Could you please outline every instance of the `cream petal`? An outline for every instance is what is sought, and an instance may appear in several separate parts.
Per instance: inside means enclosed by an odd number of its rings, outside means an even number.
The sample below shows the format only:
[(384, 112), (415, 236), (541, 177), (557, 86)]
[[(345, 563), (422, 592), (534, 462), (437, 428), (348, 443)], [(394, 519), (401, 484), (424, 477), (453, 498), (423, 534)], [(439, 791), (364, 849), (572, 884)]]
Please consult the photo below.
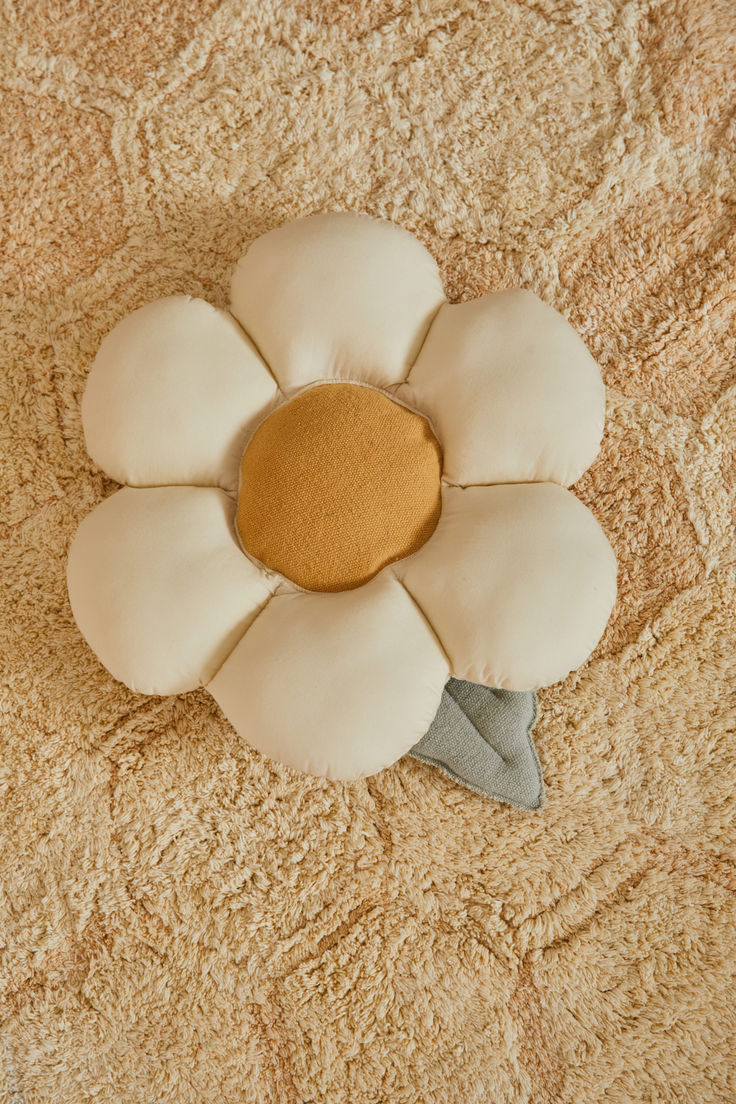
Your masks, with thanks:
[(289, 389), (322, 379), (350, 379), (385, 386), (404, 381), (434, 314), (445, 299), (436, 262), (415, 237), (391, 223), (345, 212), (308, 217), (285, 225), (258, 238), (238, 264), (231, 284), (232, 311), (254, 340), (283, 389)]
[(270, 601), (207, 687), (242, 738), (270, 757), (309, 774), (347, 780), (377, 772), (404, 755), (428, 729), (436, 713), (448, 673), (448, 664), (420, 611), (395, 578), (386, 571), (361, 588), (337, 593), (279, 593)]
[(229, 490), (237, 487), (239, 461), (249, 426), (267, 407), (277, 393), (277, 385), (245, 334), (232, 317), (204, 301), (177, 295), (148, 304), (125, 317), (103, 340), (90, 372), (82, 403), (82, 417), (88, 451), (93, 460), (114, 480), (134, 486), (159, 486), (169, 484), (219, 485)]
[(275, 584), (240, 551), (233, 533), (234, 501), (218, 488), (167, 487), (163, 488), (124, 488), (106, 499), (82, 521), (70, 547), (67, 574), (70, 603), (79, 628), (99, 659), (115, 677), (137, 692), (166, 695), (192, 690), (207, 681), (222, 663), (271, 594)]
[(442, 514), (437, 529), (424, 548), (393, 567), (427, 617), (450, 660), (454, 677), (502, 689), (529, 690), (557, 682), (585, 661), (598, 643), (614, 604), (616, 592), (616, 562), (609, 543), (593, 514), (571, 493), (554, 483), (444, 489)]
[(405, 387), (399, 389), (396, 396), (428, 413), (443, 447), (445, 479), (459, 485), (552, 481), (568, 487), (580, 477), (598, 454), (604, 424), (605, 392), (599, 369), (584, 343), (562, 315), (527, 290), (505, 290), (461, 304), (443, 306), (434, 321)]

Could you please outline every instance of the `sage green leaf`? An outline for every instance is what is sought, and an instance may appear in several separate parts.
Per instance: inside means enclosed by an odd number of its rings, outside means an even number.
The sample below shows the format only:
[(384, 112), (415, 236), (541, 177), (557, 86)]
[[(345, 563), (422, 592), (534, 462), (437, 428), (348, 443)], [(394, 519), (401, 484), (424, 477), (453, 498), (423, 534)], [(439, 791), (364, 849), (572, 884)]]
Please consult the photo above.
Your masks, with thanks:
[(537, 717), (536, 695), (532, 692), (515, 692), (497, 689), (453, 678), (446, 683), (438, 711), (427, 733), (409, 752), (411, 756), (440, 770), (456, 782), (475, 792), (517, 807), (532, 810), (541, 808), (545, 796), (540, 763), (530, 734)]

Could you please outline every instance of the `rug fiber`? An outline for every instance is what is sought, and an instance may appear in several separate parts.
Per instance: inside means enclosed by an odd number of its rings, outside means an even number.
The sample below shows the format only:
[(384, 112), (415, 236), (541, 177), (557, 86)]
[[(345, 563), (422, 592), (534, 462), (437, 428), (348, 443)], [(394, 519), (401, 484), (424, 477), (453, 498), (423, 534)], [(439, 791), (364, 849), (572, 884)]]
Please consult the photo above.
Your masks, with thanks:
[[(0, 37), (2, 361), (1, 394), (0, 1104), (603, 1104), (736, 1102), (736, 765), (734, 493), (736, 319), (736, 6), (728, 0), (141, 0), (5, 0)], [(85, 379), (100, 339), (126, 313), (158, 296), (184, 292), (224, 306), (233, 264), (256, 236), (300, 214), (343, 209), (371, 212), (412, 230), (434, 253), (453, 301), (507, 286), (528, 286), (571, 319), (604, 370), (609, 414), (601, 457), (574, 489), (601, 521), (619, 559), (619, 601), (602, 643), (584, 668), (540, 695), (535, 738), (547, 789), (544, 809), (534, 814), (485, 800), (410, 756), (370, 780), (344, 785), (301, 777), (242, 745), (205, 691), (174, 700), (135, 696), (105, 673), (73, 625), (63, 577), (67, 547), (79, 520), (113, 488), (85, 454), (79, 410)]]

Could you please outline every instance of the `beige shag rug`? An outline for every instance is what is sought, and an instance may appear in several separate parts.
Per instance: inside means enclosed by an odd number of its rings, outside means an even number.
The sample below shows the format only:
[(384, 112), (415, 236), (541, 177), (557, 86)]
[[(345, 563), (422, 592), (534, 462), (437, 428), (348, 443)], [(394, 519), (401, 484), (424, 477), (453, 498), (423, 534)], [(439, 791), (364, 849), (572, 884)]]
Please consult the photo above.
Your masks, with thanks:
[[(2, 401), (2, 747), (0, 757), (0, 1101), (4, 1104), (575, 1104), (736, 1101), (736, 791), (734, 489), (736, 315), (736, 7), (731, 0), (234, 0), (8, 1), (2, 29)], [(513, 284), (532, 288), (570, 318), (602, 365), (609, 391), (609, 424), (601, 457), (575, 489), (601, 520), (620, 561), (620, 600), (601, 646), (585, 668), (542, 695), (536, 738), (548, 789), (545, 811), (529, 815), (474, 796), (412, 759), (351, 786), (306, 779), (243, 747), (206, 692), (172, 700), (135, 697), (103, 671), (73, 625), (63, 579), (67, 546), (78, 521), (114, 487), (91, 466), (80, 434), (80, 396), (98, 341), (123, 314), (160, 295), (189, 292), (223, 306), (233, 263), (256, 236), (290, 218), (326, 209), (362, 209), (415, 231), (436, 256), (455, 300)]]

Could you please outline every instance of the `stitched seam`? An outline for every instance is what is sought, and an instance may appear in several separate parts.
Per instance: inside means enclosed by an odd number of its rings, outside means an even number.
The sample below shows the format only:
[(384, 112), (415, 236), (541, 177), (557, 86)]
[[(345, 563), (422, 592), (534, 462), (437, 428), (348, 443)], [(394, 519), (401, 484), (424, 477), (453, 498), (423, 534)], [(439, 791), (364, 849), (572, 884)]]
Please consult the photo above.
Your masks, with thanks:
[[(208, 483), (204, 484), (191, 482), (180, 483), (168, 482), (152, 484), (146, 484), (126, 482), (119, 483), (119, 481), (114, 480), (121, 488), (126, 487), (133, 489), (154, 489), (177, 488), (188, 488), (220, 490), (232, 498), (233, 489), (222, 485), (221, 483)], [(99, 468), (103, 475), (107, 476), (106, 472)]]
[(533, 714), (526, 731), (527, 738), (531, 752), (538, 783), (539, 793), (537, 804), (533, 806), (523, 806), (511, 801), (507, 795), (502, 795), (496, 792), (484, 790), (460, 777), (442, 762), (424, 754), (411, 749), (408, 754), (417, 760), (422, 761), (437, 768), (454, 782), (482, 796), (489, 797), (516, 808), (539, 810), (544, 806), (544, 786), (541, 766), (536, 748), (531, 734), (538, 716), (538, 700), (535, 692), (533, 698)]
[[(477, 737), (487, 743), (484, 739), (483, 734), (458, 701), (450, 689), (446, 686), (445, 691), (457, 708), (461, 711)], [(513, 760), (507, 759), (495, 746), (492, 749), (506, 766), (511, 766)]]
[[(237, 325), (239, 329), (252, 345), (264, 368), (277, 387), (277, 394), (285, 395), (283, 390), (269, 363), (258, 344), (253, 337), (231, 311), (227, 310), (223, 312)], [(129, 486), (134, 489), (153, 489), (167, 486), (178, 487), (190, 486), (206, 488), (211, 487), (220, 488), (232, 496), (233, 488), (225, 486), (221, 483), (203, 484), (187, 482), (182, 483), (144, 484), (125, 482), (121, 486)], [(273, 404), (267, 403), (267, 411), (263, 418), (258, 421), (258, 426), (273, 409), (268, 409)], [(252, 436), (252, 432), (248, 437), (245, 447)], [(237, 491), (239, 495), (239, 478)]]
[(434, 767), (455, 783), (483, 797), (488, 797), (515, 808), (519, 808), (537, 811), (543, 807), (543, 798), (541, 790), (536, 804), (530, 806), (521, 804), (513, 800), (509, 796), (494, 791), (484, 790), (453, 772), (446, 764), (421, 753), (417, 753), (412, 750), (408, 753), (411, 757)]
[(255, 623), (265, 611), (279, 592), (278, 587), (266, 598), (235, 643), (213, 673), (208, 677), (207, 681), (200, 684), (202, 687), (207, 688), (220, 672)]
[(390, 567), (391, 574), (409, 598), (421, 616), (435, 640), (447, 664), (450, 674), (452, 675), (454, 667), (438, 633), (431, 620), (415, 597), (408, 588), (404, 582), (397, 575), (394, 569)]
[(449, 305), (448, 301), (445, 297), (433, 312), (429, 321), (427, 327), (416, 354), (412, 361), (403, 383), (406, 384), (410, 377), (413, 369), (417, 363), (428, 338), (435, 321), (442, 308)]
[[(250, 553), (243, 544), (237, 525), (237, 504), (240, 499), (242, 484), (242, 460), (255, 434), (272, 413), (303, 393), (318, 386), (333, 384), (346, 384), (363, 387), (383, 394), (390, 400), (421, 417), (427, 422), (440, 448), (440, 458), (444, 465), (444, 457), (441, 442), (431, 419), (427, 414), (398, 398), (386, 389), (366, 381), (337, 378), (324, 378), (310, 381), (288, 392), (280, 388), (282, 401), (270, 407), (254, 425), (245, 441), (238, 468), (238, 480), (234, 498), (236, 509), (233, 517), (232, 528), (239, 547), (252, 564), (268, 577), (277, 578), (284, 587), (298, 593), (311, 594), (324, 593), (303, 587), (275, 569), (269, 567)], [(361, 586), (366, 585), (388, 567), (409, 557), (403, 556), (386, 564)], [(433, 537), (436, 526), (426, 543)], [(232, 497), (234, 493), (225, 491)], [(443, 483), (442, 476), (439, 483)]]
[(252, 335), (232, 312), (228, 309), (227, 313), (252, 345), (261, 361), (265, 369), (276, 385), (277, 391), (283, 394), (283, 390), (279, 381), (271, 367), (269, 361), (264, 355), (259, 345)]

